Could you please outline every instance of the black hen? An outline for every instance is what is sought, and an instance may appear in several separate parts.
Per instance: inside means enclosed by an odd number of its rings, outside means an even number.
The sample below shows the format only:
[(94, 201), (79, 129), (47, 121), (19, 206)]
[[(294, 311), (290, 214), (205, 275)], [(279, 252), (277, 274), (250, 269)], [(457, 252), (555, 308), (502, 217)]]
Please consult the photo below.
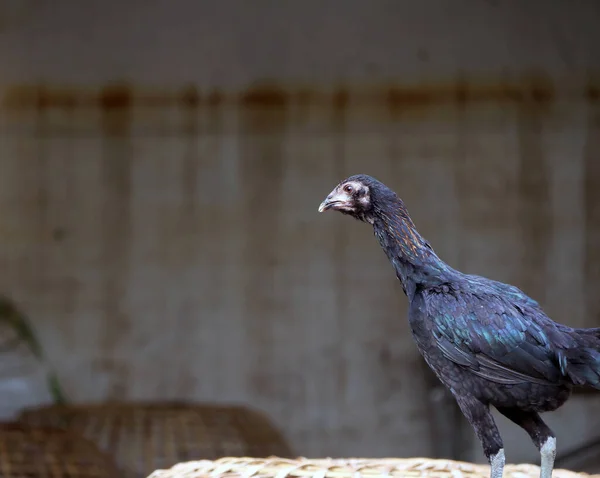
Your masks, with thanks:
[(439, 379), (451, 392), (482, 443), (484, 452), (491, 465), (491, 478), (502, 477), (505, 460), (502, 440), (489, 408), (490, 404), (527, 432), (541, 453), (541, 478), (551, 478), (556, 452), (556, 441), (553, 433), (540, 417), (538, 413), (555, 410), (566, 402), (574, 385), (600, 388), (600, 329), (575, 329), (553, 322), (542, 310), (538, 303), (513, 286), (478, 276), (465, 274), (453, 269), (437, 256), (430, 245), (417, 231), (403, 203), (392, 190), (369, 175), (355, 175), (341, 182), (319, 206), (319, 212), (331, 209), (350, 215), (373, 226), (375, 235), (393, 266), (409, 302), (409, 324), (420, 353)]

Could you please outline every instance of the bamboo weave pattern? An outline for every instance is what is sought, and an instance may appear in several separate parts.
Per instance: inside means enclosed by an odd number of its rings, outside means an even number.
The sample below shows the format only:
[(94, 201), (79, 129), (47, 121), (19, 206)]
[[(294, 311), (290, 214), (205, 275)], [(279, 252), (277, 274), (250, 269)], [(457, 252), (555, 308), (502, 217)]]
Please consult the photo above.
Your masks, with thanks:
[[(226, 457), (213, 461), (206, 460), (181, 463), (167, 470), (157, 470), (147, 478), (325, 478), (377, 478), (381, 477), (394, 478), (416, 477), (441, 478), (489, 478), (490, 466), (447, 460), (421, 458), (401, 459), (366, 459), (360, 458), (338, 459), (311, 459), (301, 458), (294, 460), (272, 457), (265, 459), (242, 457)], [(519, 465), (506, 465), (504, 473), (504, 478), (539, 478), (539, 467), (534, 465), (521, 464)], [(554, 470), (552, 478), (600, 478), (600, 475), (591, 475), (563, 470)]]

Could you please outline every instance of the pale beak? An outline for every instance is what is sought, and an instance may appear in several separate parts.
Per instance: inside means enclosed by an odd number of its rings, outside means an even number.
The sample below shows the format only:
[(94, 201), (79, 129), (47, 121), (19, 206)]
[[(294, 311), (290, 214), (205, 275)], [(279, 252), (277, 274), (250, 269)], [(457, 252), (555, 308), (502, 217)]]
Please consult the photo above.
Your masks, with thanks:
[(347, 201), (347, 197), (341, 197), (341, 195), (335, 191), (332, 191), (326, 198), (318, 207), (318, 212), (322, 212), (344, 205)]
[(329, 200), (329, 198), (327, 198), (319, 205), (318, 210), (319, 213), (326, 211), (330, 205)]

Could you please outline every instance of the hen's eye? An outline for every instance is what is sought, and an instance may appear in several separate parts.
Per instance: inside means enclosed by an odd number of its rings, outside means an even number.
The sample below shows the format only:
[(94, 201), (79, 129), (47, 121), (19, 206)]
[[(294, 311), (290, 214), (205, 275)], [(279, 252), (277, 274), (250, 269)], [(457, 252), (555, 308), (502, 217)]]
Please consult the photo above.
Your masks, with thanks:
[(345, 192), (350, 193), (353, 191), (353, 187), (350, 185), (345, 185), (343, 189)]

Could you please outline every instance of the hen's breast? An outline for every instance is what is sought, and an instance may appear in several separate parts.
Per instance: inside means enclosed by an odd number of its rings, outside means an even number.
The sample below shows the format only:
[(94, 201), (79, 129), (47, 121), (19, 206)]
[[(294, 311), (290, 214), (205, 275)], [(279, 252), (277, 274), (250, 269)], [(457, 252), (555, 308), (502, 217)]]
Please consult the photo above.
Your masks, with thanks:
[(572, 388), (567, 384), (561, 383), (536, 383), (525, 380), (518, 383), (501, 383), (478, 375), (468, 366), (449, 359), (440, 347), (436, 338), (436, 321), (428, 309), (424, 292), (416, 294), (409, 307), (409, 322), (412, 335), (419, 351), (428, 365), (443, 384), (456, 396), (472, 396), (484, 403), (500, 408), (504, 407), (508, 408), (515, 407), (525, 410), (531, 410), (541, 412), (554, 410), (562, 405), (569, 397)]

